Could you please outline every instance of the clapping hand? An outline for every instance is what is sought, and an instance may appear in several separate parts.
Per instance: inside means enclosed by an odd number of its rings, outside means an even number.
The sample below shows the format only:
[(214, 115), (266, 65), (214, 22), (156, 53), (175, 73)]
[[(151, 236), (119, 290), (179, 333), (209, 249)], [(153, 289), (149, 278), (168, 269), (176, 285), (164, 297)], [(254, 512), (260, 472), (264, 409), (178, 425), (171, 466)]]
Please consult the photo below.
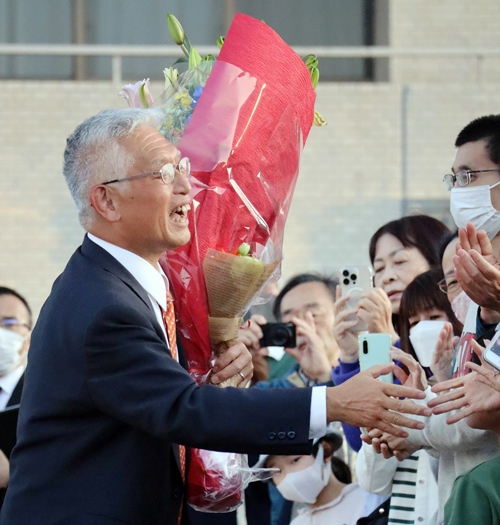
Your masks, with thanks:
[(458, 336), (453, 337), (453, 327), (451, 323), (445, 323), (445, 324), (439, 335), (432, 358), (430, 368), (437, 382), (447, 381), (451, 376), (452, 364), (454, 352), (454, 349), (458, 341)]
[(453, 258), (455, 269), (455, 274), (462, 289), (468, 297), (482, 307), (481, 316), (485, 323), (497, 323), (500, 319), (500, 265), (498, 254), (494, 254), (492, 246), (484, 229), (477, 232), (472, 223), (468, 223), (466, 229), (460, 227), (459, 232), (460, 241), (456, 246), (456, 254)]

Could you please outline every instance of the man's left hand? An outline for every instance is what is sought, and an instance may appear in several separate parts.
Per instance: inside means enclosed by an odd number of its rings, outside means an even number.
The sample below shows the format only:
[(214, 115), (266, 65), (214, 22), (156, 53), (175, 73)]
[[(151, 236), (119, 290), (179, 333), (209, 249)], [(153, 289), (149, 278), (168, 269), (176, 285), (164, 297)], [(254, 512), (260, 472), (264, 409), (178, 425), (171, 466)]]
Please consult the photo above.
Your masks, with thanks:
[(490, 242), (485, 231), (481, 230), (478, 233), (472, 224), (468, 223), (466, 229), (460, 227), (459, 232), (460, 241), (456, 246), (456, 255), (452, 258), (455, 265), (455, 274), (462, 289), (472, 300), (482, 307), (482, 320), (487, 323), (494, 323), (500, 321), (500, 262), (494, 253)]
[(251, 353), (243, 343), (239, 342), (225, 351), (221, 356), (217, 358), (212, 369), (211, 383), (216, 385), (238, 374), (241, 377), (241, 381), (238, 385), (239, 388), (245, 388), (253, 376), (253, 365)]

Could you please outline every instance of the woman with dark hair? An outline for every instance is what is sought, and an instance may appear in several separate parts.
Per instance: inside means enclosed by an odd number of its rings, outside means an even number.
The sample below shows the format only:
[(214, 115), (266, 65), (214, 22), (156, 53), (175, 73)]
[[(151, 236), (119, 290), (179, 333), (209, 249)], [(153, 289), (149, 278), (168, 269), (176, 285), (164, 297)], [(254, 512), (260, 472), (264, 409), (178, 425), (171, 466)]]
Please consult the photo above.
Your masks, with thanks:
[[(366, 321), (370, 332), (391, 333), (395, 343), (399, 337), (396, 332), (398, 326), (397, 317), (403, 292), (416, 276), (428, 270), (432, 267), (441, 265), (440, 249), (443, 238), (450, 233), (449, 229), (441, 222), (429, 216), (417, 215), (402, 218), (388, 223), (380, 228), (372, 237), (370, 241), (369, 253), (375, 274), (374, 283), (376, 287), (382, 290), (385, 294), (370, 293), (359, 305), (359, 317)], [(387, 331), (378, 330), (381, 323), (377, 323), (377, 318), (381, 316), (384, 311)], [(381, 296), (389, 298), (391, 307), (390, 314), (385, 306), (388, 302), (376, 299)]]
[[(395, 346), (399, 347), (398, 320), (401, 298), (407, 286), (419, 275), (440, 264), (440, 248), (442, 240), (450, 231), (443, 223), (431, 217), (420, 215), (404, 217), (390, 222), (378, 229), (371, 239), (369, 249), (370, 257), (375, 273), (374, 280), (375, 288), (368, 292), (363, 293), (357, 309), (344, 309), (349, 297), (341, 297), (341, 290), (338, 286), (334, 312), (335, 318), (333, 331), (340, 348), (339, 366), (335, 367), (332, 373), (332, 379), (336, 385), (341, 384), (359, 372), (359, 357), (358, 334), (350, 330), (358, 323), (357, 319), (346, 321), (350, 315), (355, 314), (367, 324), (368, 333), (390, 333)], [(360, 432), (357, 428), (344, 425), (344, 429), (348, 443), (356, 452), (361, 447)]]
[(410, 336), (411, 330), (420, 322), (426, 320), (437, 320), (450, 322), (453, 328), (453, 335), (460, 336), (463, 326), (454, 313), (450, 303), (445, 294), (440, 290), (439, 285), (443, 278), (443, 272), (438, 268), (434, 268), (416, 277), (412, 283), (406, 288), (402, 298), (399, 313), (399, 333), (401, 337), (401, 349), (417, 360), (418, 358), (413, 347)]

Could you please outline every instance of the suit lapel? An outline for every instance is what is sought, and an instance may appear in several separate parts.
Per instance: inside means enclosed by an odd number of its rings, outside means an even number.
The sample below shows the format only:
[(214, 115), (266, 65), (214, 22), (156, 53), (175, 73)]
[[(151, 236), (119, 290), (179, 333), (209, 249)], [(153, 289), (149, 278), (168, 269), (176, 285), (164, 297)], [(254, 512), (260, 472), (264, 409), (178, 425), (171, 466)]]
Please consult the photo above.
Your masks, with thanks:
[(105, 250), (89, 239), (86, 234), (81, 247), (82, 255), (91, 259), (102, 267), (107, 271), (111, 273), (117, 277), (141, 298), (150, 311), (154, 314), (148, 294), (144, 289), (128, 270), (111, 255)]
[[(167, 344), (163, 331), (159, 325), (150, 300), (149, 296), (146, 291), (128, 270), (124, 266), (105, 250), (95, 243), (90, 240), (86, 235), (81, 247), (81, 251), (84, 256), (90, 259), (103, 268), (117, 277), (141, 299), (150, 312), (150, 317), (157, 333), (162, 340)], [(170, 354), (170, 349), (166, 351)]]
[(19, 380), (12, 394), (7, 403), (6, 408), (20, 404), (22, 391), (24, 382), (24, 373)]

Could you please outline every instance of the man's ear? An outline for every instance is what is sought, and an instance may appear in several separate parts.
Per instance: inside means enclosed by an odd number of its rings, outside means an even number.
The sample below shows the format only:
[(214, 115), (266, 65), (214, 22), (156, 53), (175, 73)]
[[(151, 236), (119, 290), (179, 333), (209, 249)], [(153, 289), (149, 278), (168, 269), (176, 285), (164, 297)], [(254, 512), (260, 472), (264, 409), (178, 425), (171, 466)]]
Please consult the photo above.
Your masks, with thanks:
[(329, 461), (332, 458), (333, 454), (333, 448), (331, 444), (325, 441), (321, 442), (321, 446), (323, 446), (324, 452), (324, 461), (325, 463)]
[(109, 222), (115, 222), (119, 221), (121, 217), (117, 205), (117, 200), (118, 194), (113, 189), (103, 185), (96, 185), (91, 189), (90, 196), (90, 204), (97, 214)]

